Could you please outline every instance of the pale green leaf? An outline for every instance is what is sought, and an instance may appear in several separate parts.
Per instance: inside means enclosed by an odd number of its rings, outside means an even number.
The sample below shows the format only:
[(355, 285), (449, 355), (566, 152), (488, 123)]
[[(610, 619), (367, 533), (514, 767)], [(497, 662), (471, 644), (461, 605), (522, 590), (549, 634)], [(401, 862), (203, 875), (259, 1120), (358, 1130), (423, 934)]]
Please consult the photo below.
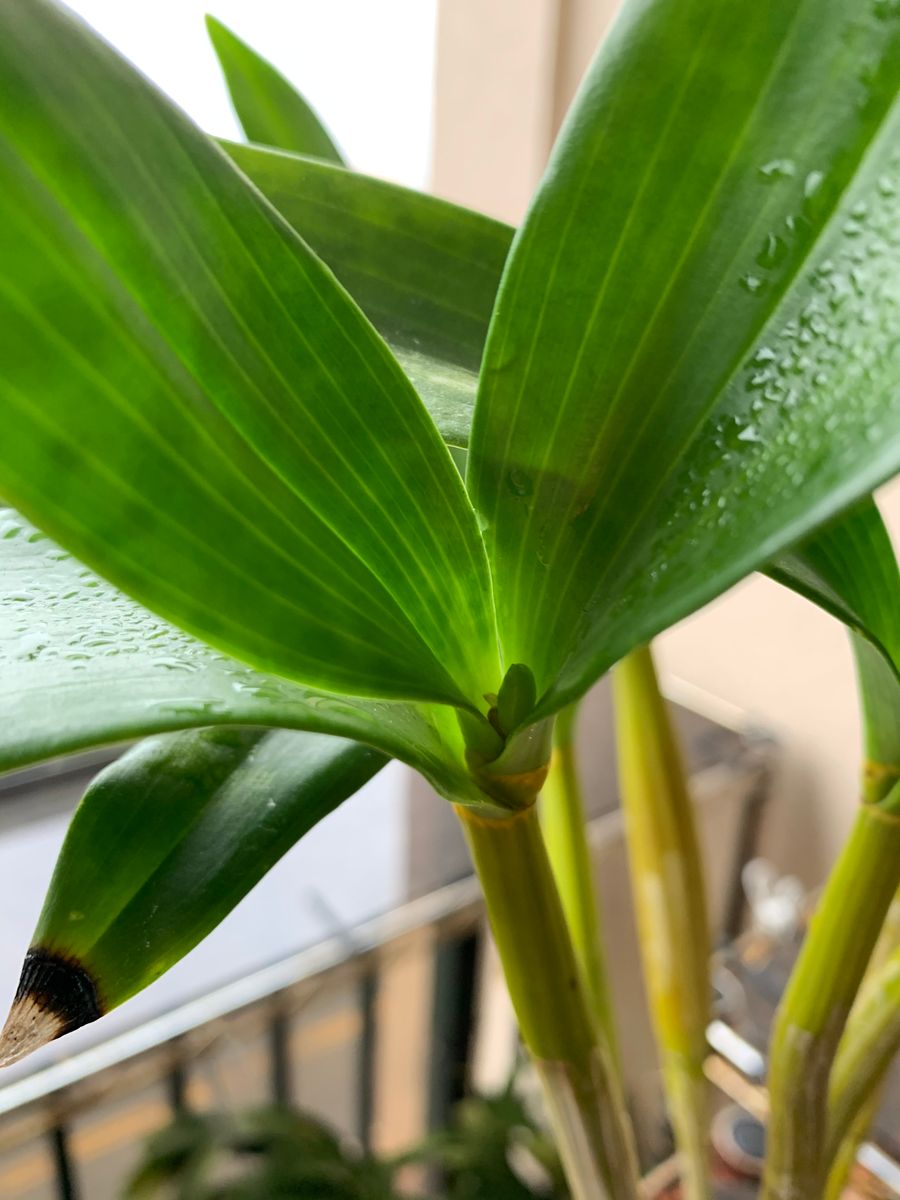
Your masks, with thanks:
[(343, 157), (319, 117), (307, 102), (277, 70), (213, 16), (206, 16), (207, 30), (223, 71), (235, 112), (247, 137), (251, 141), (341, 164)]

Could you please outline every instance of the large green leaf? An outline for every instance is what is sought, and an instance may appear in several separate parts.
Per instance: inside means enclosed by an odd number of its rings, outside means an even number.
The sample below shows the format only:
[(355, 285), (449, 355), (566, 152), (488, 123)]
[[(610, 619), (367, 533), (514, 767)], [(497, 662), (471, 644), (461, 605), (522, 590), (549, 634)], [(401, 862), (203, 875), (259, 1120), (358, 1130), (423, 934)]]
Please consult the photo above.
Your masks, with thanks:
[(445, 795), (477, 803), (479, 796), (465, 766), (461, 736), (453, 709), (438, 705), (360, 699), (318, 691), (258, 671), (217, 652), (157, 618), (101, 580), (11, 511), (0, 509), (0, 772), (79, 749), (157, 732), (223, 724), (273, 726), (334, 734), (364, 742), (416, 767)]
[[(387, 760), (375, 751), (340, 739), (305, 733), (228, 728), (174, 733), (147, 739), (97, 776), (83, 797), (65, 839), (26, 961), (4, 1044), (9, 1062), (34, 1048), (33, 1039), (48, 1040), (99, 1017), (153, 981), (202, 940), (301, 837), (365, 783)], [(36, 1003), (45, 1017), (37, 1025), (19, 1020)]]
[(476, 703), (498, 678), (484, 545), (457, 473), (429, 417), (384, 343), (327, 270), (212, 143), (89, 31), (46, 0), (0, 6), (0, 416), (5, 430), (0, 457), (0, 491), (68, 548), (151, 608), (209, 642), (262, 668), (342, 691)]
[[(514, 232), (510, 227), (420, 193), (285, 154), (225, 144), (240, 166), (331, 267), (395, 348), (409, 344), (414, 336), (428, 349), (429, 361), (448, 363), (452, 371), (461, 369), (459, 390), (446, 392), (442, 404), (428, 404), (445, 439), (452, 445), (467, 446), (476, 379), (474, 366), (480, 359), (495, 293)], [(874, 506), (869, 502), (790, 553), (781, 555), (770, 574), (816, 601), (873, 643), (886, 634), (888, 616), (900, 614), (900, 606), (879, 600), (894, 595), (891, 546)], [(837, 554), (838, 568), (824, 575), (814, 565), (830, 553)], [(454, 328), (452, 315), (461, 310), (468, 316)], [(837, 538), (851, 541), (842, 551), (834, 544)], [(870, 693), (878, 666), (871, 668)], [(421, 235), (410, 241), (408, 234), (413, 228)], [(858, 657), (867, 655), (865, 647), (857, 647)], [(430, 393), (420, 385), (427, 403)]]
[[(428, 362), (445, 362), (460, 373), (460, 387), (432, 405), (428, 388), (418, 385), (446, 441), (464, 447), (468, 444), (476, 375), (495, 295), (514, 229), (431, 197), (294, 156), (225, 143), (240, 166), (331, 267), (396, 350), (416, 338), (427, 350)], [(837, 616), (855, 632), (854, 648), (863, 681), (871, 753), (898, 739), (893, 663), (900, 663), (900, 589), (892, 546), (874, 504), (868, 500), (779, 559), (768, 573)], [(466, 321), (453, 320), (462, 311)]]
[(318, 116), (306, 101), (278, 71), (214, 17), (207, 16), (206, 21), (208, 32), (224, 74), (234, 108), (245, 134), (252, 141), (342, 164), (344, 159)]
[[(222, 142), (223, 147), (333, 270), (383, 335), (419, 393), (447, 443), (461, 447), (467, 444), (484, 338), (512, 231), (478, 214), (381, 181), (363, 177), (349, 184), (346, 175), (329, 169), (326, 164), (344, 165), (324, 127), (303, 99), (258, 56), (215, 21), (207, 20), (237, 109), (248, 113), (243, 123), (249, 138), (293, 153), (291, 157), (274, 156), (261, 149)], [(247, 92), (264, 93), (262, 105), (253, 105)]]
[(868, 500), (837, 521), (822, 528), (815, 536), (777, 559), (768, 572), (772, 577), (810, 599), (844, 622), (849, 628), (858, 671), (870, 772), (885, 770), (884, 777), (873, 781), (880, 787), (893, 780), (900, 769), (900, 571), (892, 544), (874, 501)]
[(485, 336), (513, 231), (507, 226), (479, 214), (420, 193), (304, 158), (223, 142), (228, 154), (331, 268), (387, 341), (419, 392), (447, 442), (457, 446), (466, 446)]
[(896, 470), (900, 461), (897, 306), (900, 295), (900, 8), (886, 3), (851, 5), (839, 0), (633, 0), (624, 9), (583, 86), (508, 263), (489, 337), (470, 446), (468, 481), (492, 558), (503, 658), (531, 665), (545, 694), (538, 711), (548, 712), (579, 692), (608, 665), (767, 560)]

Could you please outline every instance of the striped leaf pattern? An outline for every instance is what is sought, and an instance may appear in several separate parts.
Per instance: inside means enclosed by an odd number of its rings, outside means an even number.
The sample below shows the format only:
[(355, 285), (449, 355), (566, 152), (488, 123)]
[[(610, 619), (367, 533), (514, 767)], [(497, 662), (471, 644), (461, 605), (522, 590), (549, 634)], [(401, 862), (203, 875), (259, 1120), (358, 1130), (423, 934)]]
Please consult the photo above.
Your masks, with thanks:
[(0, 413), (5, 429), (0, 475), (2, 493), (79, 556), (164, 617), (261, 668), (349, 692), (474, 704), (497, 680), (498, 669), (485, 550), (461, 481), (425, 409), (383, 341), (329, 272), (208, 139), (80, 24), (45, 0), (32, 4), (0, 7), (0, 257), (5, 265), (0, 290)]
[(466, 770), (461, 735), (452, 709), (439, 705), (363, 699), (324, 692), (254, 669), (181, 632), (111, 587), (10, 509), (0, 510), (0, 772), (68, 752), (158, 732), (218, 725), (266, 726), (333, 734), (363, 742), (416, 767), (443, 794), (477, 802), (480, 797)]
[(470, 446), (468, 481), (491, 555), (504, 658), (531, 664), (545, 697), (538, 711), (553, 711), (623, 654), (703, 603), (888, 476), (900, 466), (900, 397), (896, 385), (896, 305), (900, 298), (900, 13), (893, 4), (849, 6), (842, 0), (764, 0), (750, 9), (735, 0), (635, 0), (626, 6), (583, 85), (507, 265), (488, 339)]

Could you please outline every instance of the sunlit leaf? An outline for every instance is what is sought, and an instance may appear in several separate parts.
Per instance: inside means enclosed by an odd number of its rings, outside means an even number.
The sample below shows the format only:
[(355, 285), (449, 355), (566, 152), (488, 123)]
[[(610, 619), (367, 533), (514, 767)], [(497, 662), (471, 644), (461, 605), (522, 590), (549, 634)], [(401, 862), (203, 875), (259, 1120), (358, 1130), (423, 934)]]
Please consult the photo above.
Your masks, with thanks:
[(475, 703), (498, 677), (487, 567), (479, 531), (456, 470), (424, 408), (382, 340), (326, 269), (208, 139), (89, 31), (46, 0), (0, 7), (0, 420), (0, 491), (68, 548), (155, 611), (222, 649), (261, 667), (320, 686), (361, 693)]
[(234, 108), (245, 134), (250, 141), (308, 155), (339, 164), (343, 163), (342, 155), (320, 119), (308, 103), (277, 70), (213, 16), (207, 16), (206, 22), (209, 35), (223, 71)]
[(513, 230), (480, 214), (408, 189), (299, 157), (223, 142), (228, 154), (331, 268), (387, 341), (416, 387), (447, 442), (460, 447), (467, 445), (484, 339)]

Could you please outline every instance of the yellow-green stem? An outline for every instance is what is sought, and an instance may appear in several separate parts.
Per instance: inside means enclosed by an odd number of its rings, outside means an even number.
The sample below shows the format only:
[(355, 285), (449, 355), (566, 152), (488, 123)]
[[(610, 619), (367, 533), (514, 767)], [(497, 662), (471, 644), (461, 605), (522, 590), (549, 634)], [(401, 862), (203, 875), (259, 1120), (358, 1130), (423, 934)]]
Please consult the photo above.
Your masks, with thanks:
[(489, 918), (523, 1040), (541, 1077), (550, 1117), (574, 1200), (637, 1200), (638, 1176), (629, 1117), (607, 1044), (591, 1011), (533, 805), (505, 818), (491, 819), (458, 805), (458, 811), (485, 896)]
[(587, 835), (585, 811), (578, 772), (574, 732), (576, 709), (575, 704), (559, 714), (556, 725), (553, 755), (549, 773), (541, 795), (541, 818), (547, 849), (575, 950), (584, 975), (593, 1009), (601, 1025), (617, 1068), (619, 1064), (617, 1034), (599, 912)]
[(770, 1116), (763, 1200), (820, 1200), (828, 1164), (826, 1141), (829, 1076), (841, 1036), (900, 878), (900, 821), (890, 809), (894, 791), (884, 805), (864, 804), (824, 891), (777, 1014), (770, 1050), (769, 1080)]
[(900, 895), (896, 892), (839, 1045), (830, 1079), (826, 1159), (830, 1164), (823, 1200), (840, 1200), (862, 1143), (879, 1109), (885, 1074), (900, 1044), (900, 941)]
[(711, 1194), (708, 1178), (708, 1103), (703, 1069), (710, 1000), (709, 965), (709, 932), (703, 875), (697, 834), (679, 747), (658, 683), (650, 648), (645, 646), (626, 657), (613, 672), (620, 782), (637, 919), (652, 1019), (663, 1065), (663, 1078), (669, 1114), (681, 1162), (683, 1195), (689, 1200), (705, 1200)]
[(900, 898), (895, 897), (874, 957), (873, 967), (867, 974), (839, 1045), (832, 1072), (829, 1091), (827, 1156), (835, 1158), (828, 1184), (843, 1172), (842, 1180), (853, 1163), (858, 1145), (865, 1136), (877, 1109), (883, 1079), (900, 1046)]
[(851, 1124), (848, 1134), (840, 1144), (828, 1170), (823, 1200), (841, 1200), (849, 1180), (850, 1174), (855, 1163), (859, 1147), (864, 1140), (878, 1107), (880, 1096), (880, 1089), (876, 1089), (864, 1104)]

